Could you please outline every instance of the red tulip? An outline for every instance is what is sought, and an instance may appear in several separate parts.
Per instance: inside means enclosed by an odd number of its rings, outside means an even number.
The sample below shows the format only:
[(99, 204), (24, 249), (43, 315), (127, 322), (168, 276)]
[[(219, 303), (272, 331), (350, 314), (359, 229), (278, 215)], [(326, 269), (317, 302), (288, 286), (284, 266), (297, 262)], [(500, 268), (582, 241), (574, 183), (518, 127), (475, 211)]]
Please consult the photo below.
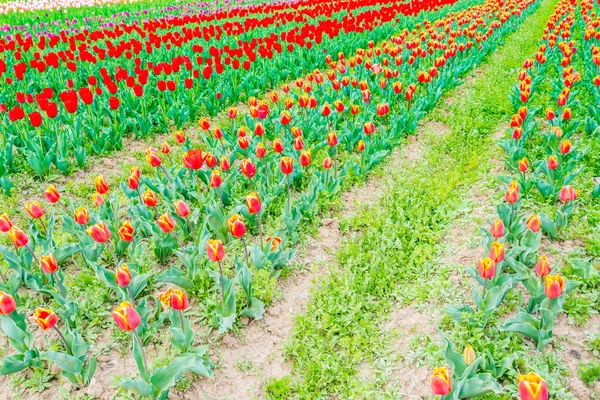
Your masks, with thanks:
[(127, 332), (135, 330), (139, 326), (141, 322), (140, 316), (133, 306), (129, 302), (125, 301), (118, 306), (112, 313), (112, 317), (119, 328)]
[(89, 221), (89, 214), (87, 210), (83, 207), (80, 207), (74, 211), (74, 218), (77, 223), (81, 225), (87, 225)]
[(11, 240), (16, 247), (19, 248), (26, 246), (29, 241), (28, 237), (22, 230), (15, 226), (13, 226), (9, 229), (8, 234)]
[(220, 240), (208, 240), (206, 247), (207, 255), (210, 260), (214, 262), (218, 262), (223, 260), (225, 254), (223, 245)]
[(124, 221), (118, 232), (119, 236), (123, 241), (127, 242), (131, 242), (133, 239), (134, 228), (133, 227), (129, 221)]
[(287, 175), (291, 174), (293, 171), (293, 159), (289, 157), (285, 156), (281, 158), (280, 166), (283, 173)]
[(53, 203), (57, 203), (60, 199), (60, 195), (56, 188), (52, 185), (51, 185), (49, 186), (48, 186), (44, 193), (46, 198), (48, 202)]
[(55, 326), (58, 321), (58, 316), (51, 310), (38, 307), (35, 310), (34, 315), (34, 319), (43, 330), (47, 330), (51, 329)]
[(431, 380), (431, 385), (432, 391), (434, 395), (441, 395), (443, 396), (451, 392), (452, 388), (452, 382), (450, 374), (450, 371), (448, 367), (442, 367), (440, 368), (435, 368), (432, 375)]
[(548, 400), (549, 394), (547, 385), (545, 381), (535, 373), (531, 372), (526, 375), (518, 375), (518, 379), (519, 383), (518, 386), (519, 396), (520, 400)]
[(109, 240), (111, 236), (111, 233), (108, 227), (104, 222), (101, 221), (94, 225), (93, 225), (87, 229), (87, 233), (98, 243), (103, 243)]
[(536, 270), (537, 274), (541, 277), (546, 276), (551, 272), (552, 268), (548, 259), (546, 256), (540, 256), (536, 265)]
[(177, 288), (172, 290), (170, 296), (170, 306), (175, 310), (181, 311), (186, 309), (189, 305), (189, 301), (186, 293), (181, 289)]
[(261, 202), (258, 193), (252, 192), (246, 198), (246, 203), (248, 210), (250, 214), (257, 214), (260, 212), (261, 208)]
[(0, 231), (5, 233), (9, 231), (12, 227), (13, 226), (12, 222), (7, 214), (1, 214), (0, 217)]
[(40, 268), (44, 273), (51, 274), (57, 271), (58, 269), (58, 263), (56, 259), (53, 254), (49, 254), (49, 255), (40, 256)]
[(485, 279), (490, 279), (494, 277), (495, 276), (496, 268), (496, 264), (491, 258), (487, 257), (479, 260), (478, 265), (478, 272), (481, 277)]
[(0, 292), (0, 314), (3, 315), (7, 315), (12, 313), (16, 308), (16, 303), (13, 297), (12, 296), (1, 291)]
[(179, 216), (184, 218), (190, 215), (191, 211), (190, 207), (183, 201), (182, 200), (179, 200), (175, 201), (174, 206), (176, 211)]
[(27, 203), (25, 208), (29, 214), (32, 218), (37, 219), (41, 218), (44, 214), (44, 211), (40, 204), (36, 201), (32, 201)]
[(194, 170), (197, 170), (201, 168), (205, 160), (201, 149), (194, 150), (189, 150), (188, 152), (184, 153), (182, 157), (184, 166), (187, 168)]
[(132, 277), (129, 269), (127, 265), (126, 264), (122, 264), (122, 266), (116, 269), (115, 276), (115, 280), (118, 285), (122, 287), (124, 287), (128, 286), (131, 281)]
[(109, 190), (108, 184), (102, 175), (97, 176), (94, 181), (96, 188), (97, 192), (102, 195), (108, 192)]
[(158, 226), (164, 231), (162, 232), (168, 233), (174, 230), (175, 226), (175, 222), (169, 214), (162, 214), (157, 221)]
[(228, 221), (230, 232), (234, 237), (240, 238), (246, 234), (246, 227), (241, 218), (239, 214), (233, 214), (229, 220)]

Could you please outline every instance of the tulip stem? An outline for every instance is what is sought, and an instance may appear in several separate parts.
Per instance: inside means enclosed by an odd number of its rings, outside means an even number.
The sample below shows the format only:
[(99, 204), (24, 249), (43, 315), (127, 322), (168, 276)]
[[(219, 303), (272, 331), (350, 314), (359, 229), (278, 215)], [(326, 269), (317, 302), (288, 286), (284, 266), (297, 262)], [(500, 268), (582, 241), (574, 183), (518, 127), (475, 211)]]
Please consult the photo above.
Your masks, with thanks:
[[(193, 238), (194, 236), (194, 230), (188, 216), (185, 217), (185, 218), (188, 226), (190, 230), (190, 234), (191, 234)], [(195, 240), (194, 241), (195, 243)]]
[(139, 188), (139, 185), (136, 189), (138, 194), (139, 200), (139, 205), (144, 204), (141, 192)]
[(70, 348), (66, 339), (59, 329), (55, 326), (53, 326), (53, 328), (58, 334), (65, 346), (65, 348), (69, 354), (70, 355), (72, 355), (72, 352)]
[(261, 212), (257, 213), (257, 219), (259, 231), (260, 243), (261, 248), (263, 244), (263, 234), (261, 220), (260, 213)]
[(181, 327), (182, 331), (185, 333), (184, 317), (183, 314), (182, 310), (178, 310), (180, 319)]
[(242, 243), (243, 241), (244, 250), (246, 261), (246, 265), (249, 269), (249, 258), (247, 249), (246, 242), (244, 238), (245, 237), (241, 237)]
[(291, 212), (292, 204), (291, 206), (292, 198), (291, 200), (292, 195), (291, 186), (291, 181), (290, 174), (287, 175), (288, 191), (288, 211), (291, 217)]
[(146, 357), (143, 344), (141, 339), (139, 335), (135, 329), (134, 328), (133, 333), (135, 338), (138, 342), (142, 355), (143, 364), (145, 371), (146, 374), (149, 374), (147, 360), (146, 362)]
[(48, 237), (48, 231), (44, 222), (40, 220), (40, 223), (43, 231), (46, 238)]
[(218, 261), (219, 268), (220, 272), (220, 276), (221, 292), (222, 303), (223, 311), (224, 311), (225, 304), (224, 303), (224, 286), (223, 273), (222, 262), (220, 261)]
[(177, 234), (176, 234), (173, 229), (173, 231), (171, 231), (172, 234), (176, 239), (181, 249), (182, 248), (183, 250), (184, 244), (180, 239)]
[(4, 273), (0, 267), (0, 277), (2, 278), (3, 282), (7, 282), (7, 279), (5, 275), (4, 274)]
[(26, 245), (25, 243), (25, 247), (34, 258), (37, 261), (39, 261), (39, 259), (32, 250), (27, 243)]
[(133, 294), (131, 290), (131, 288), (129, 284), (127, 286), (127, 291), (131, 301), (132, 306), (135, 308), (135, 302)]
[(485, 303), (485, 296), (487, 285), (487, 279), (484, 279), (484, 286), (482, 295), (482, 299)]
[(57, 273), (55, 272), (51, 275), (53, 275), (57, 283), (58, 288), (62, 297), (65, 298), (66, 298), (66, 292), (64, 287), (61, 282)]

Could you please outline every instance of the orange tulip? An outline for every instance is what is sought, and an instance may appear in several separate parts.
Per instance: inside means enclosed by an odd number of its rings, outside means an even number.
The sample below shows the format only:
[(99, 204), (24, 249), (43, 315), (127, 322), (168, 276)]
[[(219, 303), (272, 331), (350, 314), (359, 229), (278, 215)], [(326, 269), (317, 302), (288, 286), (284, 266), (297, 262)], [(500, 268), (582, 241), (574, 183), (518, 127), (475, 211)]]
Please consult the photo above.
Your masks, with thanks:
[(133, 239), (134, 228), (133, 227), (129, 221), (124, 221), (118, 232), (121, 239), (122, 240), (126, 242), (131, 242)]
[(267, 243), (271, 242), (271, 251), (277, 251), (282, 242), (282, 239), (279, 237), (275, 237), (271, 238), (270, 237), (266, 238), (266, 240)]
[(128, 285), (131, 281), (132, 277), (129, 269), (127, 265), (123, 264), (122, 266), (116, 269), (115, 276), (115, 280), (116, 282), (119, 286), (124, 287)]
[(218, 262), (224, 259), (225, 254), (223, 245), (220, 240), (208, 240), (206, 246), (207, 255), (210, 260), (214, 262)]
[(280, 166), (283, 173), (287, 175), (291, 174), (293, 171), (293, 159), (287, 156), (285, 156), (281, 158)]
[(147, 206), (152, 207), (156, 206), (158, 202), (158, 200), (155, 193), (150, 190), (148, 190), (143, 193), (143, 201)]
[(49, 274), (55, 273), (58, 269), (58, 263), (56, 259), (53, 254), (49, 254), (49, 255), (40, 256), (40, 267), (43, 272)]
[(94, 182), (96, 187), (96, 191), (101, 195), (106, 193), (109, 191), (109, 187), (105, 179), (102, 175), (100, 175), (95, 178)]
[(490, 248), (490, 252), (489, 256), (494, 262), (498, 263), (503, 261), (505, 253), (505, 248), (504, 244), (502, 244), (496, 241), (495, 241), (491, 244)]
[(176, 140), (179, 144), (183, 144), (186, 140), (186, 138), (185, 134), (181, 131), (176, 131), (178, 132), (175, 132), (174, 136)]
[(32, 218), (36, 219), (40, 218), (44, 215), (44, 211), (40, 204), (36, 201), (31, 201), (26, 204), (26, 210)]
[(527, 171), (529, 167), (529, 163), (527, 158), (525, 157), (519, 161), (518, 166), (520, 172), (524, 172), (523, 173)]
[(20, 248), (26, 246), (29, 241), (28, 237), (22, 230), (15, 226), (12, 226), (8, 232), (9, 236), (13, 243), (17, 248)]
[(101, 221), (94, 225), (93, 225), (87, 229), (87, 233), (98, 243), (103, 243), (109, 240), (111, 236), (111, 233), (108, 227), (104, 222)]
[(531, 372), (526, 375), (518, 375), (518, 382), (519, 380), (518, 388), (520, 400), (547, 400), (549, 396), (548, 389), (546, 382), (540, 377), (536, 373)]
[(170, 300), (170, 306), (175, 310), (181, 311), (186, 309), (189, 305), (187, 294), (181, 289), (178, 288), (171, 291)]
[(534, 214), (527, 219), (526, 223), (526, 227), (532, 231), (534, 232), (538, 232), (540, 230), (541, 222), (540, 218), (536, 215)]
[(60, 195), (56, 188), (52, 185), (51, 185), (46, 188), (46, 189), (44, 194), (48, 202), (53, 203), (57, 203), (60, 199)]
[(174, 230), (175, 226), (175, 222), (169, 214), (164, 214), (156, 221), (159, 226), (165, 233), (169, 233)]
[(228, 221), (229, 228), (231, 233), (234, 237), (240, 238), (243, 237), (246, 233), (246, 227), (239, 214), (233, 214)]
[(138, 313), (129, 302), (124, 301), (112, 312), (112, 316), (114, 320), (118, 327), (124, 331), (129, 332), (134, 330), (140, 325), (141, 321), (140, 315)]
[(201, 149), (197, 149), (195, 150), (189, 150), (188, 152), (184, 153), (182, 157), (183, 163), (185, 167), (193, 170), (197, 170), (201, 168), (204, 162), (205, 158)]
[(487, 280), (493, 278), (495, 274), (496, 270), (496, 263), (491, 258), (487, 257), (479, 260), (478, 265), (478, 272), (481, 277)]
[(16, 308), (16, 303), (13, 297), (12, 296), (1, 291), (0, 292), (0, 314), (3, 315), (7, 315), (12, 313)]
[(51, 310), (38, 307), (34, 312), (34, 319), (43, 330), (47, 330), (51, 329), (55, 326), (58, 321), (58, 316)]
[(572, 143), (567, 139), (563, 139), (560, 144), (560, 151), (562, 155), (569, 153), (571, 149)]
[(248, 210), (250, 214), (257, 214), (260, 212), (261, 208), (261, 202), (258, 193), (252, 192), (246, 198), (246, 203)]
[(74, 214), (74, 218), (77, 223), (81, 225), (87, 225), (89, 221), (89, 214), (87, 210), (83, 207), (80, 207), (75, 210)]
[(556, 156), (552, 155), (550, 157), (549, 155), (547, 162), (547, 166), (549, 170), (554, 170), (558, 168), (558, 161)]
[(450, 371), (448, 367), (442, 367), (438, 368), (434, 368), (434, 370), (431, 379), (431, 385), (432, 391), (434, 395), (445, 395), (451, 392), (452, 388), (452, 382), (450, 374)]
[(469, 346), (466, 346), (463, 353), (463, 357), (466, 364), (468, 365), (472, 364), (475, 360), (475, 355), (473, 347), (471, 345), (467, 345)]
[(338, 143), (338, 140), (336, 132), (333, 131), (328, 133), (327, 138), (328, 145), (331, 147), (335, 147)]
[(547, 275), (545, 283), (545, 293), (548, 298), (552, 299), (561, 296), (564, 290), (564, 279), (559, 275)]
[(12, 222), (10, 218), (7, 214), (1, 214), (0, 217), (0, 231), (5, 233), (9, 231), (12, 227), (13, 226)]

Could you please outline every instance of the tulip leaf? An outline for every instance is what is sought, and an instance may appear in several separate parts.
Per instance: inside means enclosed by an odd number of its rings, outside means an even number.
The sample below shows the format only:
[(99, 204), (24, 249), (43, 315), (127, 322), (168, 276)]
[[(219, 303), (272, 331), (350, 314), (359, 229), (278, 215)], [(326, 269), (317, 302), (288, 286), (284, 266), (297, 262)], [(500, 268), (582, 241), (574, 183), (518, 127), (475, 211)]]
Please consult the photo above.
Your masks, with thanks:
[(155, 371), (150, 378), (150, 383), (157, 389), (158, 393), (155, 392), (156, 395), (159, 395), (173, 387), (179, 378), (188, 371), (196, 367), (196, 357), (192, 354), (187, 354), (176, 358), (168, 365), (160, 368)]
[(81, 251), (81, 248), (78, 242), (75, 244), (67, 244), (56, 247), (54, 251), (54, 255), (58, 263), (61, 263), (67, 260), (68, 258)]
[(154, 392), (154, 388), (149, 384), (142, 380), (124, 379), (120, 384), (122, 388), (136, 393), (140, 396), (151, 396)]
[(42, 353), (42, 357), (46, 358), (54, 362), (61, 370), (77, 374), (81, 373), (84, 366), (82, 361), (70, 355), (64, 353), (53, 351), (47, 351)]
[(501, 392), (502, 388), (496, 380), (492, 376), (490, 373), (480, 373), (464, 381), (460, 389), (459, 398), (467, 399), (468, 398), (472, 398), (492, 392), (497, 394)]
[(27, 368), (31, 365), (31, 360), (26, 358), (24, 354), (15, 354), (0, 361), (0, 375), (8, 375), (14, 373), (19, 372)]
[(194, 282), (188, 278), (186, 276), (184, 272), (178, 268), (172, 267), (165, 271), (156, 279), (160, 282), (172, 283), (188, 291), (193, 291), (195, 287)]

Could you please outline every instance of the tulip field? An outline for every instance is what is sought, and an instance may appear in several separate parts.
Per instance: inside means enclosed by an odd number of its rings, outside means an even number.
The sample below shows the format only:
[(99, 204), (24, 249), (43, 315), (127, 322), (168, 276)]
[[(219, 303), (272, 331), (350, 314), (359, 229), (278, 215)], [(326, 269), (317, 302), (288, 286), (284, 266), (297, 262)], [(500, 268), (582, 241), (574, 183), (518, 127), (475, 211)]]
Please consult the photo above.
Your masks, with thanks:
[(597, 399), (600, 393), (600, 5), (596, 0), (320, 0), (186, 2), (171, 0), (0, 0), (0, 344), (0, 399)]

